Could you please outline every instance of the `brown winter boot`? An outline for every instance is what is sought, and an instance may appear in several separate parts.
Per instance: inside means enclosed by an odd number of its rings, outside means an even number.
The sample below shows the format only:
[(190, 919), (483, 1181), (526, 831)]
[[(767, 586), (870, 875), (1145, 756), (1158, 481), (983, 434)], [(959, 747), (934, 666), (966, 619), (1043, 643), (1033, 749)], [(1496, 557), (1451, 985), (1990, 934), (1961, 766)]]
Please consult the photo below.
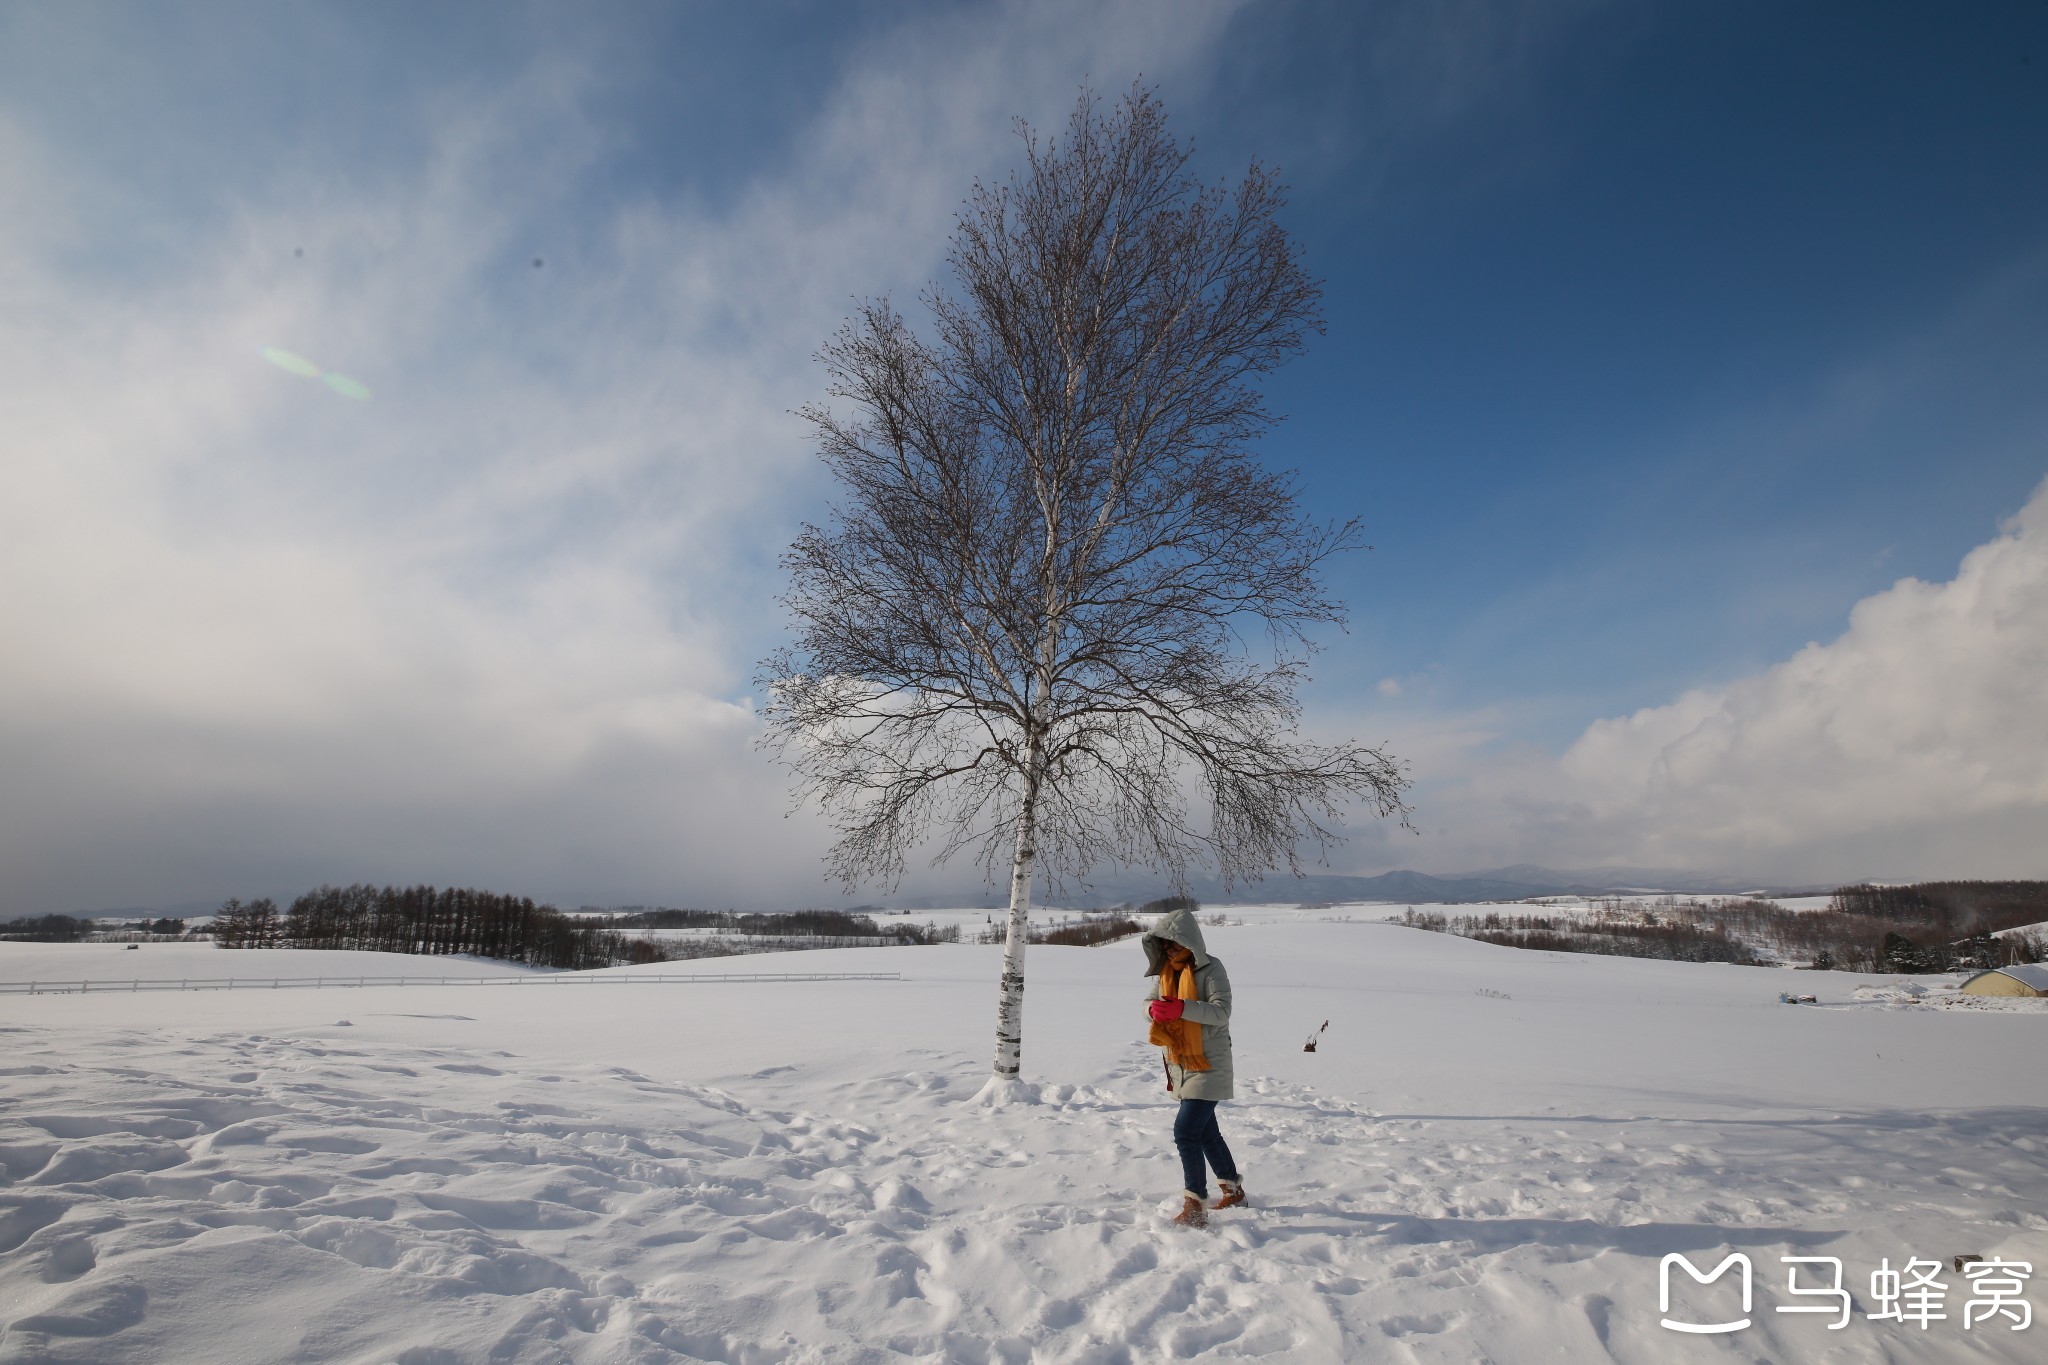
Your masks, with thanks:
[(1195, 1194), (1184, 1191), (1183, 1207), (1178, 1215), (1172, 1220), (1173, 1224), (1199, 1229), (1207, 1227), (1207, 1211), (1202, 1199)]
[(1241, 1182), (1236, 1182), (1219, 1179), (1220, 1197), (1209, 1207), (1217, 1210), (1245, 1206), (1248, 1201)]

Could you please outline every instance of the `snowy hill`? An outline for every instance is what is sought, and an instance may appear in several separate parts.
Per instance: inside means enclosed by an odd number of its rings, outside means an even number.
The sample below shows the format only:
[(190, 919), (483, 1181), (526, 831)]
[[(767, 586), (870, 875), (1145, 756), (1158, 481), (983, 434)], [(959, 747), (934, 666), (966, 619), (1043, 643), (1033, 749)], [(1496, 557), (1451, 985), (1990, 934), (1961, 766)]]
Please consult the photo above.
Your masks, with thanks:
[[(0, 1359), (75, 1361), (1140, 1361), (1205, 1356), (1289, 1360), (1722, 1360), (2016, 1361), (2039, 1358), (2038, 1330), (1961, 1321), (1965, 1281), (1944, 1269), (1950, 1317), (1925, 1329), (1866, 1319), (1872, 1270), (1966, 1253), (2048, 1263), (2048, 1106), (2037, 1072), (2046, 1014), (1856, 1001), (1854, 976), (1517, 952), (1443, 935), (1303, 914), (1210, 931), (1236, 982), (1239, 1096), (1219, 1111), (1255, 1202), (1194, 1234), (1165, 1225), (1178, 1182), (1156, 1049), (1144, 1046), (1138, 949), (1031, 949), (1025, 1063), (1039, 1102), (990, 1111), (969, 1102), (987, 1068), (999, 948), (962, 946), (777, 954), (777, 971), (896, 970), (900, 982), (495, 985), (0, 997)], [(1707, 1270), (1732, 1251), (1755, 1262), (1754, 1323), (1731, 1338), (1685, 1336), (1659, 1326), (1659, 1260), (1679, 1252)], [(1822, 1316), (1782, 1315), (1788, 1255), (1839, 1257), (1857, 1309), (1840, 1332)], [(16, 945), (0, 945), (0, 980), (38, 971)], [(1714, 1312), (1708, 1289), (1680, 1284), (1673, 1311)], [(107, 977), (147, 956), (104, 945)], [(1822, 996), (1819, 1008), (1776, 1004), (1788, 985)], [(706, 977), (748, 967), (729, 959), (687, 965)], [(1329, 1018), (1318, 1053), (1301, 1041)]]

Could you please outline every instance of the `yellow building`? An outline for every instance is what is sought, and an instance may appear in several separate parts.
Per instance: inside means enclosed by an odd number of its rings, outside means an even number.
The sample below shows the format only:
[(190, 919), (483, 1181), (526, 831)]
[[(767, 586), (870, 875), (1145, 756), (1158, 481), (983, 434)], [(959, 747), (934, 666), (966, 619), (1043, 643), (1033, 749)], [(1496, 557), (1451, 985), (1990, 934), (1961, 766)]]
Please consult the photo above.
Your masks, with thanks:
[(2024, 964), (1986, 970), (1972, 977), (1961, 986), (1961, 993), (1994, 996), (2048, 996), (2048, 964)]

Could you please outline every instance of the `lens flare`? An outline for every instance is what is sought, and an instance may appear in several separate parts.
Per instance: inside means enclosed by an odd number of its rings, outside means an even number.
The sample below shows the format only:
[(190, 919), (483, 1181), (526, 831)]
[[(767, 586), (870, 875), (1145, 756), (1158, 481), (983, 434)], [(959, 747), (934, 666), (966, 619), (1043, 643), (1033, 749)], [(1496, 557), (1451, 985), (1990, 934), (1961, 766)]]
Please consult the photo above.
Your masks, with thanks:
[(352, 400), (364, 401), (372, 398), (371, 390), (359, 380), (334, 372), (324, 372), (318, 365), (296, 353), (273, 345), (260, 348), (259, 354), (269, 363), (292, 374), (320, 380), (333, 391)]
[(320, 378), (323, 372), (317, 365), (296, 353), (274, 346), (265, 346), (259, 351), (262, 358), (279, 368), (293, 374), (309, 378)]

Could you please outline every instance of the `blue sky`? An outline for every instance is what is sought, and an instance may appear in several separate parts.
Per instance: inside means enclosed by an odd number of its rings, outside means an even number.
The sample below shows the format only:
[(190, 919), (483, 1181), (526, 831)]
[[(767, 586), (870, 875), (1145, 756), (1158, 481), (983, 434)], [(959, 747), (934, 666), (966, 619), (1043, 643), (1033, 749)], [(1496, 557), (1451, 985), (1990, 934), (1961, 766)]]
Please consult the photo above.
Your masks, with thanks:
[[(1189, 4), (0, 6), (0, 403), (0, 629), (1, 912), (290, 893), (320, 880), (458, 880), (577, 901), (817, 901), (821, 827), (752, 748), (751, 665), (777, 640), (775, 554), (828, 495), (789, 411), (822, 389), (809, 355), (859, 294), (913, 295), (938, 273), (951, 213), (971, 183), (1014, 165), (1013, 117), (1056, 127), (1080, 86), (1154, 82), (1205, 176), (1274, 162), (1294, 189), (1285, 221), (1326, 286), (1327, 335), (1271, 386), (1287, 422), (1267, 446), (1317, 512), (1363, 516), (1375, 548), (1335, 571), (1354, 620), (1320, 657), (1306, 727), (1388, 743), (1416, 765), (1418, 836), (1363, 826), (1340, 870), (1633, 863), (1799, 878), (2048, 874), (2048, 733), (2027, 671), (2047, 660), (2048, 466), (2048, 10), (2038, 7), (1208, 3)], [(359, 403), (259, 360), (281, 345), (370, 387)]]
[[(1906, 573), (1943, 578), (2043, 476), (2041, 365), (2048, 356), (2048, 178), (2039, 174), (2038, 137), (2048, 125), (2048, 81), (2024, 58), (2048, 36), (2048, 16), (2025, 6), (1969, 26), (1922, 6), (1870, 7), (1859, 26), (1818, 8), (1663, 5), (1621, 20), (1597, 11), (1540, 36), (1502, 90), (1377, 173), (1355, 144), (1300, 183), (1301, 235), (1330, 281), (1331, 338), (1280, 385), (1297, 427), (1278, 444), (1333, 502), (1364, 506), (1381, 551), (1358, 580), (1363, 622), (1396, 673), (1442, 667), (1442, 693), (1462, 704), (1522, 692), (1561, 702), (1543, 736), (1561, 740), (1594, 708), (1647, 705), (1680, 688), (1750, 670), (1842, 628), (1851, 603)], [(1260, 85), (1316, 91), (1267, 134), (1276, 149), (1313, 142), (1318, 121), (1360, 114), (1342, 79), (1370, 18), (1356, 13), (1346, 44), (1324, 50), (1297, 31)]]

